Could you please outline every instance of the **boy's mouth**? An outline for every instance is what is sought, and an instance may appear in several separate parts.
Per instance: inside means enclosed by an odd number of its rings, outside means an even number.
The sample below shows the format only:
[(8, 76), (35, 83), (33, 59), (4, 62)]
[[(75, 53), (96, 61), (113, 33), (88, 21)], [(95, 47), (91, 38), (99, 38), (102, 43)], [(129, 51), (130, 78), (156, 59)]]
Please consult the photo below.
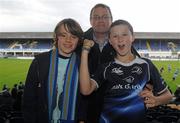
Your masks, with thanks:
[(121, 50), (126, 46), (123, 44), (119, 45), (118, 46), (120, 50), (121, 48)]
[(70, 44), (65, 44), (64, 46), (67, 48), (71, 48), (73, 46)]

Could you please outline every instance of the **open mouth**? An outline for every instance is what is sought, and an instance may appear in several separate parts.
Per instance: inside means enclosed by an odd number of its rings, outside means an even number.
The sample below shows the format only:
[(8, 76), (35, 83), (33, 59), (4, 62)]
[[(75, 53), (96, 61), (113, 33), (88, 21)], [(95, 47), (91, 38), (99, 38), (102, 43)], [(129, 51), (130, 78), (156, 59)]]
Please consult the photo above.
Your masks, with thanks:
[(73, 46), (69, 44), (64, 44), (64, 47), (69, 48), (71, 48)]
[(118, 48), (121, 50), (123, 50), (125, 46), (125, 44), (120, 44), (122, 45), (118, 45)]

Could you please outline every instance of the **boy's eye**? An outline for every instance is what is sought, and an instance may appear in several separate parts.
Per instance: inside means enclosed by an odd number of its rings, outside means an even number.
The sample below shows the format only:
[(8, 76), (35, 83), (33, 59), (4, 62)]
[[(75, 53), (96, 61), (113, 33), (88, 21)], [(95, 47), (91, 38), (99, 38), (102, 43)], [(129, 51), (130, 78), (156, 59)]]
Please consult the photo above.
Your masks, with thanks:
[(73, 39), (77, 39), (78, 37), (73, 35), (72, 37)]
[(64, 37), (67, 35), (61, 33), (57, 36)]
[(122, 36), (127, 36), (129, 34), (122, 34)]
[(113, 38), (117, 38), (119, 36), (117, 35), (112, 35)]
[(62, 34), (61, 37), (65, 37), (66, 36)]

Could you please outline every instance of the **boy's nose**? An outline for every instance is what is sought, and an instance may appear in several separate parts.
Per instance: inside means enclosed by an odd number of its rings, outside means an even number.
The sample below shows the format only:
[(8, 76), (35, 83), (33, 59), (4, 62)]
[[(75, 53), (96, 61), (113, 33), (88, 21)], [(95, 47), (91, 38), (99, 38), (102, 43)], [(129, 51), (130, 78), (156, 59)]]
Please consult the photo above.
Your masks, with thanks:
[(123, 37), (122, 36), (118, 36), (118, 40), (119, 42), (123, 41)]
[(71, 41), (71, 37), (66, 37), (66, 41), (70, 42)]

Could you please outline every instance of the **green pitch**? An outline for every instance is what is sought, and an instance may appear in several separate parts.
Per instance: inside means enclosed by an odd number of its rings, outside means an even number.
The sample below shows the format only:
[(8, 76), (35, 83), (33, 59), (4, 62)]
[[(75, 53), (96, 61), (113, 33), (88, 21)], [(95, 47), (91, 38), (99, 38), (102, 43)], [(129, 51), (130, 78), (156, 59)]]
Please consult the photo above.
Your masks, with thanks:
[[(179, 71), (180, 69), (180, 60), (178, 61), (153, 61), (153, 62), (156, 66), (158, 69), (159, 71), (161, 67), (164, 67), (164, 70), (161, 75), (162, 75), (162, 76), (171, 89), (173, 93), (175, 91), (178, 85), (180, 85), (180, 71), (179, 72), (179, 73), (175, 81), (172, 80), (173, 75), (177, 68), (179, 68)], [(171, 71), (169, 73), (168, 70), (168, 65), (172, 66), (171, 67)]]
[[(20, 81), (24, 82), (26, 78), (27, 73), (31, 62), (33, 60), (28, 60), (10, 59), (0, 59), (0, 90), (2, 90), (3, 84), (7, 84), (9, 88), (12, 88), (15, 83), (19, 84)], [(162, 76), (169, 86), (174, 93), (175, 89), (176, 91), (177, 85), (180, 85), (180, 72), (179, 74), (175, 81), (172, 81), (172, 78), (174, 73), (177, 67), (178, 68), (180, 69), (180, 61), (153, 61), (156, 66), (157, 66), (158, 70), (162, 67), (164, 67), (164, 71), (162, 72)], [(168, 64), (170, 64), (172, 68), (172, 69), (169, 73), (168, 70)]]
[(28, 60), (16, 59), (0, 59), (0, 91), (1, 91), (4, 84), (5, 84), (11, 89), (16, 82), (18, 85), (21, 80), (24, 83), (30, 64), (32, 60)]

